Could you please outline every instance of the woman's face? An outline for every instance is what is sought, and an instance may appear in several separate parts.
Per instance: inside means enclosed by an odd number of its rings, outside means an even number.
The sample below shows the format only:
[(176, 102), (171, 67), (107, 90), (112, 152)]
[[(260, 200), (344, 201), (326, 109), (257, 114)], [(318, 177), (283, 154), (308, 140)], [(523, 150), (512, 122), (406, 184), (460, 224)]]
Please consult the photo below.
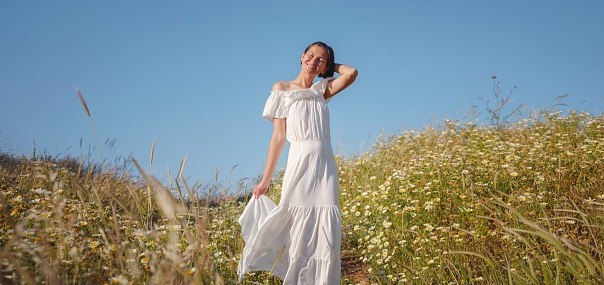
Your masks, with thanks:
[(312, 45), (307, 52), (303, 53), (301, 60), (302, 64), (302, 69), (308, 73), (316, 75), (321, 74), (325, 72), (328, 55), (327, 51), (323, 48), (316, 45)]

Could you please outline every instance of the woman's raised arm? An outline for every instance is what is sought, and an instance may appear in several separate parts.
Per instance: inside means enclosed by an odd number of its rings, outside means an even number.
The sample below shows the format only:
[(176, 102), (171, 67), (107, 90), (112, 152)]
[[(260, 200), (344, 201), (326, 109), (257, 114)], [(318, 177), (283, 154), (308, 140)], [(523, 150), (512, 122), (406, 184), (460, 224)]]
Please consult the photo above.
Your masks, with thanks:
[(274, 118), (274, 128), (270, 143), (267, 161), (265, 169), (262, 180), (254, 189), (253, 194), (257, 200), (261, 195), (266, 193), (269, 187), (281, 152), (285, 144), (286, 136), (286, 118)]
[(352, 84), (355, 80), (359, 72), (355, 68), (342, 64), (335, 64), (334, 72), (341, 74), (335, 79), (330, 81), (327, 86), (324, 96), (326, 99), (331, 97), (335, 95), (343, 90)]

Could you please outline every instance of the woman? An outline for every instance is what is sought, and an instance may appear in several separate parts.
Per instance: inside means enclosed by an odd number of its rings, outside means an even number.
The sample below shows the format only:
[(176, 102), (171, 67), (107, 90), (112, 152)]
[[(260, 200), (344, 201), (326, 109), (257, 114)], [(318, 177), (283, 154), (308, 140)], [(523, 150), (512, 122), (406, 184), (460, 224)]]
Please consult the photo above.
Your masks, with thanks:
[[(339, 206), (338, 171), (331, 145), (327, 103), (332, 97), (352, 84), (356, 80), (357, 72), (353, 67), (335, 63), (333, 49), (322, 42), (315, 42), (307, 47), (301, 57), (301, 71), (294, 80), (276, 82), (264, 108), (263, 116), (274, 123), (274, 129), (270, 143), (267, 162), (262, 181), (254, 189), (252, 199), (239, 220), (246, 245), (239, 265), (238, 272), (240, 280), (248, 271), (270, 271), (286, 284), (340, 284), (340, 262), (341, 220)], [(283, 181), (281, 199), (278, 207), (263, 195), (269, 187), (278, 160), (286, 139), (291, 143)], [(313, 84), (313, 79), (318, 76), (325, 78)], [(332, 77), (335, 72), (341, 75), (336, 78)]]

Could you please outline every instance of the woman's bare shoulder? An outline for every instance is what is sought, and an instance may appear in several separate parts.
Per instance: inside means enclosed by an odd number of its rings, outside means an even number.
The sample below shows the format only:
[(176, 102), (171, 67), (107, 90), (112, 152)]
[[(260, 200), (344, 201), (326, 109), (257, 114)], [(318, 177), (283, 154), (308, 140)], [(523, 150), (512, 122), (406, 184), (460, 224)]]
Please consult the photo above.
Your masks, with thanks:
[(276, 90), (285, 91), (289, 90), (290, 86), (290, 83), (285, 81), (280, 81), (276, 83), (273, 86), (272, 90)]

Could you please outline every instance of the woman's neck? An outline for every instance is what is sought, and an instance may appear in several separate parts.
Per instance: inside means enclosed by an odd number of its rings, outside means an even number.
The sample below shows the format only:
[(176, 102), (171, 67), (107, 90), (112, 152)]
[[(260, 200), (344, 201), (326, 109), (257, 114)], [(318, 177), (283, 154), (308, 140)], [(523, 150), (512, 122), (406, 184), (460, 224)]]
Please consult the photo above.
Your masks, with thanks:
[(316, 76), (317, 75), (312, 75), (301, 71), (299, 75), (293, 80), (291, 82), (295, 84), (299, 85), (305, 88), (310, 88), (312, 85), (313, 81)]

